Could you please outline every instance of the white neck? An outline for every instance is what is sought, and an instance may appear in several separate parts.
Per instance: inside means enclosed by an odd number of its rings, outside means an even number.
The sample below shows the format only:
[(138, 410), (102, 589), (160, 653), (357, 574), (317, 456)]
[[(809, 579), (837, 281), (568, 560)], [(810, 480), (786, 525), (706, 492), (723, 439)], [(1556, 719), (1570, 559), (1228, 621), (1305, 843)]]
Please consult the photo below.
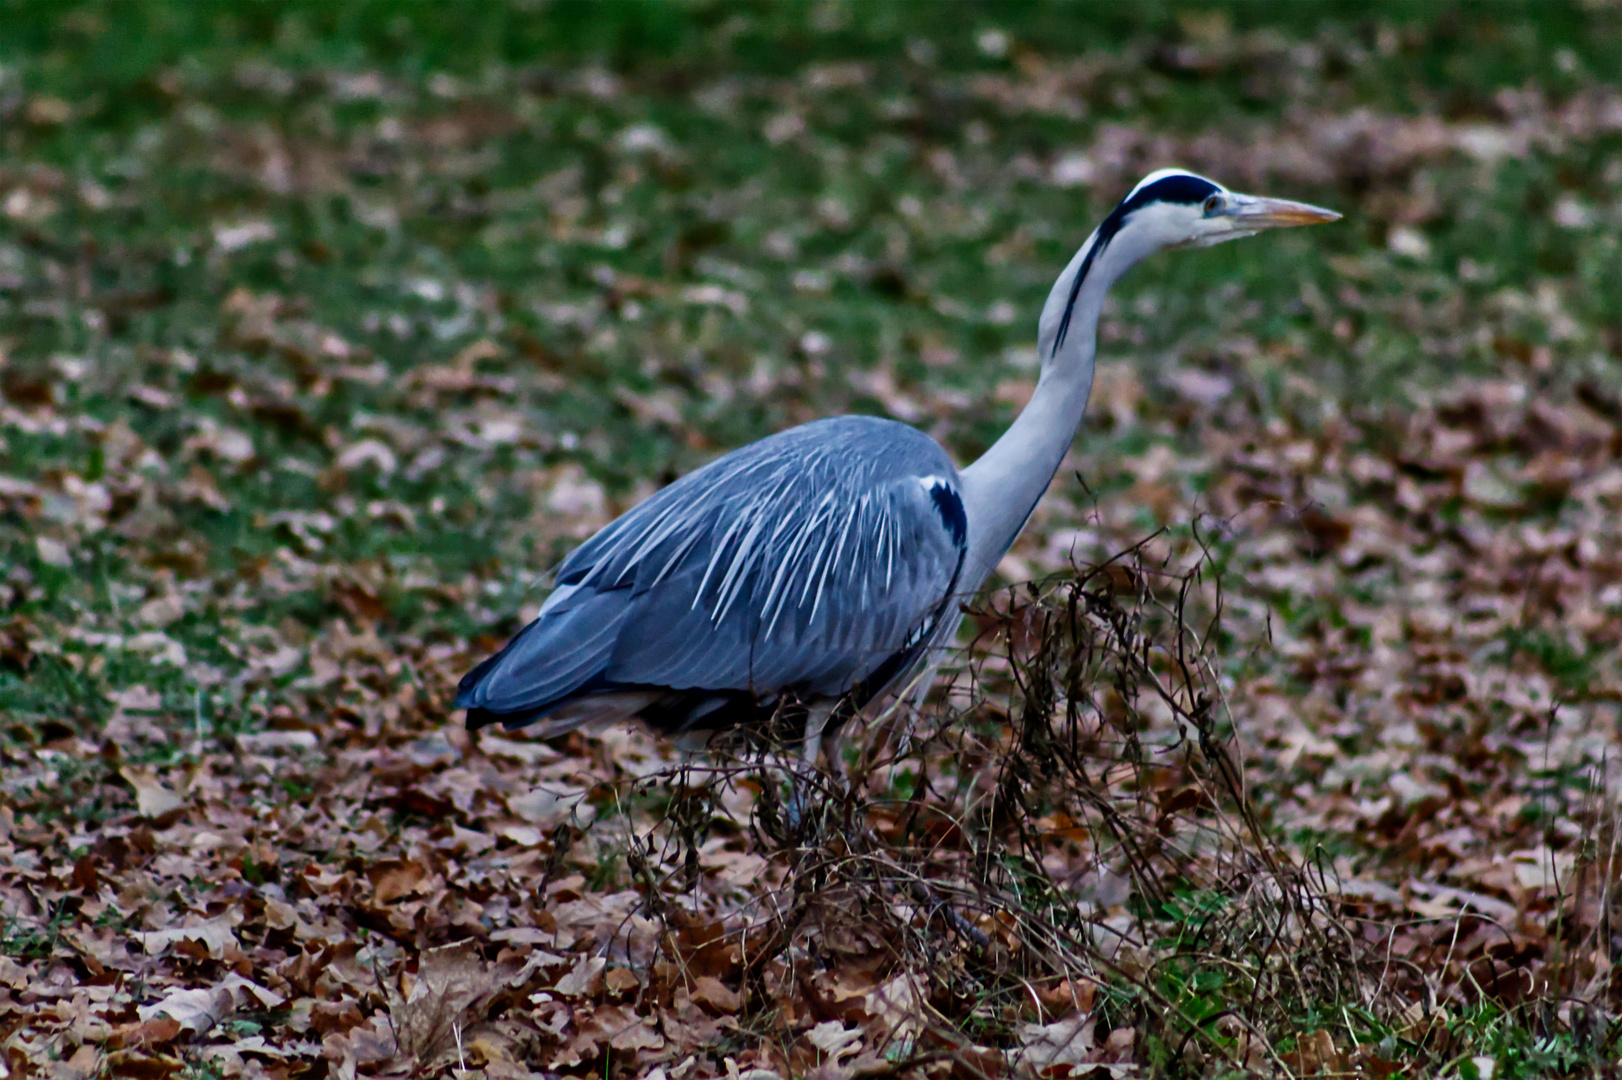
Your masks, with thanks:
[(1091, 263), (1076, 298), (1062, 342), (1055, 344), (1076, 276), (1097, 239), (1096, 231), (1074, 256), (1051, 290), (1040, 317), (1038, 343), (1043, 366), (1032, 398), (1003, 436), (978, 459), (959, 473), (968, 523), (968, 551), (959, 585), (965, 592), (978, 589), (1013, 543), (1065, 457), (1083, 415), (1093, 380), (1097, 325), (1108, 290), (1125, 271), (1153, 250), (1153, 246), (1133, 242), (1130, 228), (1116, 234)]

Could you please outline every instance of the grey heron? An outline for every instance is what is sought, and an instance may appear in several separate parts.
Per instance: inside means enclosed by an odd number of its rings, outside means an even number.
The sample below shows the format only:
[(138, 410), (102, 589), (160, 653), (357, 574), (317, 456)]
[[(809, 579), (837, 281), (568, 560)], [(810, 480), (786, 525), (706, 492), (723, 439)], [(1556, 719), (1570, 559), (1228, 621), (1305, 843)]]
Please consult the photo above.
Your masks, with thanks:
[(936, 662), (962, 619), (956, 598), (977, 591), (1014, 542), (1057, 471), (1083, 416), (1093, 379), (1096, 329), (1107, 291), (1130, 267), (1161, 249), (1208, 246), (1271, 229), (1336, 220), (1339, 214), (1306, 204), (1240, 194), (1190, 172), (1164, 168), (1145, 177), (1087, 238), (1052, 287), (1039, 320), (1040, 379), (1029, 401), (1002, 438), (962, 470), (930, 436), (897, 421), (855, 415), (813, 421), (732, 451), (663, 488), (591, 537), (562, 562), (540, 614), (499, 651), (462, 678), (453, 708), (465, 708), (470, 730), (500, 721), (508, 730), (542, 722), (539, 733), (548, 738), (594, 722), (638, 718), (665, 735), (688, 736), (789, 718), (803, 733), (802, 756), (814, 767), (824, 733)]

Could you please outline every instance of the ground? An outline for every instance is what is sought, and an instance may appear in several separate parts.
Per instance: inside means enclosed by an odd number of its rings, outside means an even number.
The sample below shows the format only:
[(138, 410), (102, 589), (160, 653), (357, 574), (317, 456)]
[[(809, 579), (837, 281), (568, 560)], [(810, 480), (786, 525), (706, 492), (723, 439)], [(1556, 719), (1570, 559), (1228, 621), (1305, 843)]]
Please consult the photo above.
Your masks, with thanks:
[[(705, 1075), (1615, 1075), (1622, 989), (1613, 977), (1622, 576), (1622, 7), (1599, 0), (1575, 5), (762, 5), (48, 4), (5, 1), (0, 16), (0, 1036), (0, 1075), (100, 1076)], [(1035, 317), (1055, 275), (1101, 215), (1147, 171), (1170, 164), (1345, 213), (1339, 224), (1158, 258), (1129, 275), (1105, 310), (1095, 395), (1071, 457), (974, 614), (944, 680), (922, 709), (869, 718), (846, 744), (853, 787), (792, 828), (780, 773), (748, 747), (692, 760), (629, 728), (549, 742), (459, 728), (455, 680), (535, 612), (551, 565), (614, 514), (721, 451), (812, 417), (862, 411), (915, 423), (967, 461), (987, 446), (1033, 389)]]

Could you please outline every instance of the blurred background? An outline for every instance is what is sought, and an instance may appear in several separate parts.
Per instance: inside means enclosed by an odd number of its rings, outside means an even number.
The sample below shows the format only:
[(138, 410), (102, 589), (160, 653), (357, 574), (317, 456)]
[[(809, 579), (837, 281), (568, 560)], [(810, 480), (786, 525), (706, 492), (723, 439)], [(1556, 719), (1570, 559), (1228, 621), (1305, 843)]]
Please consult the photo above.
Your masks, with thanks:
[[(504, 858), (540, 845), (534, 806), (508, 821), (496, 790), (529, 791), (537, 761), (609, 807), (629, 751), (507, 749), (507, 780), (475, 773), (447, 709), (455, 679), (535, 610), (544, 573), (574, 543), (653, 490), (729, 448), (818, 416), (863, 411), (918, 424), (967, 461), (987, 446), (1032, 392), (1036, 314), (1055, 276), (1100, 218), (1148, 170), (1180, 164), (1237, 189), (1310, 201), (1345, 213), (1338, 224), (1156, 258), (1123, 281), (1105, 311), (1095, 396), (1072, 456), (999, 576), (1007, 584), (1105, 558), (1149, 536), (1148, 561), (1220, 571), (1226, 600), (1212, 639), (1265, 826), (1408, 919), (1472, 910), (1552, 921), (1615, 770), (1622, 671), (1622, 4), (1584, 3), (395, 3), (0, 3), (0, 842), (31, 848), (38, 879), (107, 824), (204, 809), (214, 847), (196, 864), (140, 862), (156, 890), (305, 873), (303, 860), (377, 857), (382, 836), (448, 844), (501, 831)], [(290, 825), (243, 856), (254, 819), (308, 801), (330, 829)], [(1433, 942), (1440, 965), (1498, 947), (1480, 927)], [(93, 889), (99, 864), (68, 861), (59, 890)], [(1512, 956), (1533, 964), (1546, 924), (1528, 922)], [(56, 930), (6, 951), (49, 958)], [(1603, 908), (1568, 916), (1598, 935)], [(604, 860), (591, 888), (622, 888)]]
[(250, 727), (344, 684), (333, 628), (363, 626), (442, 675), (521, 624), (539, 576), (575, 541), (648, 492), (724, 450), (818, 415), (876, 412), (922, 426), (967, 460), (993, 440), (1034, 385), (1034, 318), (1054, 276), (1100, 217), (1147, 170), (1178, 163), (1245, 190), (1309, 200), (1346, 213), (1337, 225), (1155, 259), (1117, 289), (1102, 327), (1100, 379), (1077, 450), (1002, 573), (1010, 581), (1104, 556), (1162, 527), (1187, 540), (1202, 520), (1235, 578), (1237, 655), (1277, 631), (1280, 677), (1321, 691), (1354, 743), (1381, 730), (1352, 688), (1453, 682), (1416, 643), (1441, 636), (1454, 663), (1485, 655), (1529, 667), (1547, 693), (1587, 696), (1617, 631), (1615, 516), (1622, 298), (1616, 277), (1622, 193), (1622, 8), (1615, 4), (771, 4), (7, 3), (0, 7), (0, 387), (4, 393), (6, 647), (0, 701), (11, 713), (75, 725), (100, 721), (133, 686), (161, 706)]

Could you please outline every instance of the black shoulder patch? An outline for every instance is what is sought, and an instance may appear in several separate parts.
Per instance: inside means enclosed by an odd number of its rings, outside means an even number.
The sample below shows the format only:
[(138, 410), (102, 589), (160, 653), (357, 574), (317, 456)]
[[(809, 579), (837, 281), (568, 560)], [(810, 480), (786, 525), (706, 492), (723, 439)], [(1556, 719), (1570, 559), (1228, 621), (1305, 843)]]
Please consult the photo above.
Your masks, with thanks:
[(966, 514), (960, 497), (956, 490), (944, 483), (932, 484), (929, 490), (933, 506), (950, 533), (955, 547), (962, 548), (966, 540)]
[(1220, 190), (1214, 183), (1189, 174), (1179, 174), (1165, 177), (1136, 191), (1114, 209), (1099, 226), (1096, 240), (1088, 251), (1073, 281), (1066, 307), (1058, 328), (1053, 349), (1054, 356), (1065, 339), (1080, 289), (1098, 253), (1104, 249), (1131, 213), (1149, 204), (1158, 202), (1192, 204), (1201, 203), (1210, 195)]

